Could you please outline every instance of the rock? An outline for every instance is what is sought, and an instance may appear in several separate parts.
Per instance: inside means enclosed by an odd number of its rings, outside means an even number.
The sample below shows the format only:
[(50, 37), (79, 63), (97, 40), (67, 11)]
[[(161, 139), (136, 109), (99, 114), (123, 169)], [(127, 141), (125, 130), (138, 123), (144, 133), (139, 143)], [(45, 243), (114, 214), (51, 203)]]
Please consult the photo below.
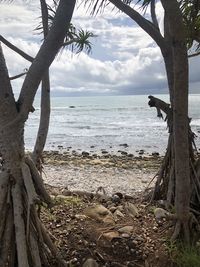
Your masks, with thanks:
[(83, 151), (82, 154), (83, 157), (88, 157), (89, 156), (89, 152)]
[(144, 150), (139, 150), (138, 154), (141, 155), (145, 154), (144, 153)]
[(105, 233), (101, 236), (104, 238), (109, 241), (112, 241), (113, 238), (115, 238), (119, 237), (119, 233), (116, 231), (112, 231), (110, 232)]
[(128, 155), (128, 153), (124, 151), (121, 151), (121, 155)]
[(88, 259), (84, 262), (83, 267), (99, 267), (98, 263), (93, 259), (89, 258), (91, 259)]
[(102, 150), (101, 153), (104, 154), (108, 154), (108, 151), (104, 150)]
[(113, 213), (116, 211), (117, 207), (113, 206), (112, 206), (108, 208), (110, 209), (109, 210)]
[(131, 218), (138, 217), (139, 213), (137, 207), (133, 204), (129, 202), (126, 202), (125, 205), (125, 209), (129, 216), (133, 217)]
[(69, 108), (75, 108), (75, 106), (69, 106)]
[(128, 144), (124, 143), (125, 144), (121, 144), (118, 146), (128, 147)]
[(134, 155), (130, 153), (131, 154), (126, 155), (131, 158), (135, 156)]
[(156, 220), (159, 220), (167, 217), (168, 213), (167, 211), (161, 208), (155, 208), (154, 213), (154, 217), (155, 215)]
[(120, 203), (121, 200), (119, 196), (115, 194), (113, 195), (112, 195), (111, 199), (113, 203), (117, 203), (115, 204)]
[(144, 184), (148, 183), (148, 180), (144, 179), (143, 179), (140, 181)]
[(121, 237), (125, 238), (129, 238), (131, 236), (127, 233), (122, 233)]
[(119, 229), (118, 230), (119, 233), (123, 233), (130, 234), (133, 230), (133, 226), (125, 226)]
[(81, 214), (77, 214), (76, 213), (75, 218), (80, 220), (84, 220), (88, 217), (85, 215)]
[(118, 209), (113, 213), (115, 214), (113, 214), (115, 218), (124, 217), (125, 217), (123, 213), (119, 210)]
[(159, 155), (159, 153), (157, 152), (152, 152), (152, 156), (158, 157)]
[(115, 224), (114, 219), (111, 212), (106, 208), (102, 205), (96, 205), (98, 206), (90, 207), (85, 209), (84, 214), (94, 220), (108, 224)]

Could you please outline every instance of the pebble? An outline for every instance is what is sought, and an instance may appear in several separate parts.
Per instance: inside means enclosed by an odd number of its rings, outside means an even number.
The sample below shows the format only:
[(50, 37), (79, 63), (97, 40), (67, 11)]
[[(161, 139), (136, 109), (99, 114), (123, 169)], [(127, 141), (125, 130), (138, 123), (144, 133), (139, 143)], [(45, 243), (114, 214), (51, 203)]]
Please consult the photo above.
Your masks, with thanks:
[[(127, 160), (128, 157), (122, 158), (122, 156), (110, 155), (106, 155), (110, 158), (106, 159), (96, 154), (95, 156), (86, 151), (78, 152), (73, 149), (73, 153), (63, 153), (59, 155), (58, 151), (48, 152), (44, 155), (45, 161), (50, 163), (44, 166), (44, 168), (46, 175), (43, 176), (44, 182), (53, 186), (68, 187), (69, 191), (76, 190), (91, 192), (95, 193), (98, 187), (103, 186), (106, 190), (106, 194), (111, 195), (115, 192), (120, 192), (123, 194), (132, 195), (145, 189), (146, 183), (141, 182), (144, 180), (149, 182), (155, 173), (152, 169), (147, 168), (146, 172), (140, 170), (143, 160), (132, 158), (134, 159)], [(62, 165), (58, 164), (62, 160)]]

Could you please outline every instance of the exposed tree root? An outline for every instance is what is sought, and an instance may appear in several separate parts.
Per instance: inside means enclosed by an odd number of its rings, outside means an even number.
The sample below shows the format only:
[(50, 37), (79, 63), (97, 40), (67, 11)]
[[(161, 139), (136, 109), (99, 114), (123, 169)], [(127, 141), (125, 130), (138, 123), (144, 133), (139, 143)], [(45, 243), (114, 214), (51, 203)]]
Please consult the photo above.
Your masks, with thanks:
[(190, 213), (190, 216), (187, 220), (186, 218), (182, 219), (176, 219), (174, 231), (172, 236), (171, 239), (173, 241), (177, 240), (177, 238), (182, 237), (180, 238), (184, 239), (185, 243), (190, 244), (191, 242), (195, 243), (198, 239), (198, 235), (196, 235), (197, 231), (199, 234), (200, 228), (200, 227), (199, 223), (196, 218), (192, 213)]
[[(157, 179), (152, 193), (150, 202), (156, 200), (161, 199), (165, 201), (165, 205), (167, 209), (175, 205), (176, 182), (175, 169), (175, 163), (173, 131), (173, 121), (172, 110), (170, 107), (170, 105), (159, 99), (152, 96), (149, 96), (150, 101), (149, 102), (150, 107), (156, 107), (159, 117), (161, 117), (161, 110), (166, 114), (165, 122), (166, 120), (169, 131), (169, 136), (167, 150), (165, 155), (161, 166), (159, 171), (156, 176)], [(195, 139), (195, 135), (192, 131), (189, 124), (189, 131), (188, 135), (189, 141), (189, 147), (190, 169), (190, 181), (191, 185), (190, 204), (191, 210), (195, 215), (199, 214), (200, 210), (200, 159), (197, 158), (198, 155), (194, 139)], [(174, 240), (182, 235), (187, 243), (191, 238), (191, 225), (196, 224), (194, 215), (187, 220), (177, 219), (176, 218), (176, 222), (174, 232), (172, 236), (172, 240)], [(188, 124), (190, 123), (191, 119), (188, 119)], [(189, 191), (189, 188), (185, 189)]]
[[(36, 206), (39, 202), (46, 200), (49, 205), (51, 202), (50, 198), (44, 187), (42, 180), (36, 168), (30, 158), (27, 158), (21, 165), (21, 176), (11, 179), (7, 173), (3, 172), (0, 173), (0, 213), (1, 217), (0, 226), (0, 267), (5, 267), (7, 266), (14, 267), (18, 266), (23, 267), (34, 267), (51, 266), (51, 262), (56, 260), (59, 266), (67, 266), (66, 262), (62, 260), (46, 229), (45, 228), (39, 218)], [(38, 188), (38, 183), (42, 187)], [(37, 187), (35, 186), (37, 182)]]

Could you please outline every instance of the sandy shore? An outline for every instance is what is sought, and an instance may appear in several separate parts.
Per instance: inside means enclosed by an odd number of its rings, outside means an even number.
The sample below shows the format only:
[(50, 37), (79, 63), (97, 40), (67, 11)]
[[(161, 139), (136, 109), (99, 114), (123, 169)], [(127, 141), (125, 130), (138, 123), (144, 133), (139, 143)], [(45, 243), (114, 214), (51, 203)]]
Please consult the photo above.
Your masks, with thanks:
[(65, 187), (71, 190), (80, 190), (95, 193), (99, 187), (103, 187), (108, 195), (117, 192), (125, 193), (131, 195), (137, 192), (140, 192), (144, 190), (158, 170), (161, 161), (161, 157), (135, 157), (129, 154), (120, 156), (107, 154), (103, 155), (91, 155), (86, 152), (79, 153), (75, 152), (71, 153), (60, 153), (55, 151), (53, 152), (45, 152), (44, 155), (44, 175), (43, 175), (45, 183), (54, 186)]

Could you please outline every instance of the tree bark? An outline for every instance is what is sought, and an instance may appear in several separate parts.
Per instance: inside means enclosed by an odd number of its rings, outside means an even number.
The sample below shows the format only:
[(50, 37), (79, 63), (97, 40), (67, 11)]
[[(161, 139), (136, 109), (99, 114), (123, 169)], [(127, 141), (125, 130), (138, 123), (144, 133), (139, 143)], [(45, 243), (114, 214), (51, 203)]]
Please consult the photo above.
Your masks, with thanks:
[(41, 103), (40, 108), (41, 106), (40, 118), (40, 122), (37, 136), (36, 141), (33, 152), (33, 159), (37, 166), (40, 171), (41, 169), (41, 162), (42, 154), (46, 141), (49, 127), (50, 115), (50, 86), (49, 75), (49, 71), (47, 71), (44, 75), (42, 80), (41, 97)]
[[(41, 164), (42, 154), (46, 141), (49, 127), (50, 115), (50, 85), (49, 70), (47, 70), (44, 75), (42, 80), (41, 95), (41, 102), (40, 109), (41, 107), (40, 118), (40, 122), (37, 136), (33, 152), (33, 159), (35, 162), (39, 170), (41, 170)], [(47, 36), (49, 31), (48, 26), (48, 10), (47, 5), (45, 0), (40, 0), (41, 6), (42, 17), (42, 21), (44, 37), (45, 39)]]
[(174, 81), (173, 117), (173, 129), (175, 160), (175, 173), (176, 179), (175, 202), (176, 213), (178, 219), (173, 238), (175, 238), (182, 232), (186, 241), (189, 241), (189, 218), (190, 196), (190, 178), (189, 155), (189, 146), (188, 142), (189, 138), (188, 117), (188, 64), (185, 29), (183, 24), (181, 12), (178, 4), (176, 0), (162, 0), (163, 7), (168, 16), (169, 27), (173, 42), (173, 59)]
[(75, 4), (75, 0), (61, 0), (57, 12), (52, 28), (30, 68), (23, 84), (18, 103), (16, 105), (6, 65), (1, 47), (0, 48), (0, 151), (3, 162), (0, 171), (0, 214), (1, 218), (0, 223), (0, 267), (11, 266), (17, 266), (24, 267), (35, 266), (39, 267), (44, 266), (48, 266), (46, 259), (54, 258), (59, 264), (59, 266), (66, 266), (65, 262), (61, 259), (47, 232), (40, 221), (35, 204), (39, 201), (45, 201), (48, 205), (52, 203), (46, 192), (40, 175), (31, 159), (26, 157), (24, 149), (24, 124), (27, 118), (33, 102), (36, 91), (43, 75), (48, 68), (62, 44), (66, 30), (66, 24), (69, 25)]

